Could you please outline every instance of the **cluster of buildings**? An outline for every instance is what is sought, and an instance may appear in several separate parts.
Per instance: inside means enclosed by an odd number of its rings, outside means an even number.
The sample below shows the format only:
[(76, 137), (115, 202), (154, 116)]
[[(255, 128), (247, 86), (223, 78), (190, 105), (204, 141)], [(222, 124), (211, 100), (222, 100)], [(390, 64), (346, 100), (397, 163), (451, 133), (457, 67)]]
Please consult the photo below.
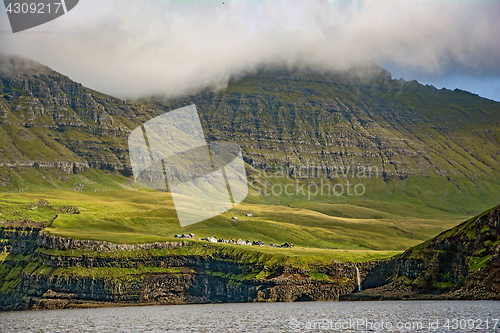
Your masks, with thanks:
[(227, 240), (222, 238), (218, 239), (212, 236), (213, 237), (206, 237), (201, 239), (201, 240), (210, 242), (214, 243), (218, 243), (233, 244), (238, 245), (259, 246), (264, 246), (265, 244), (264, 242), (260, 241), (253, 241), (238, 239), (239, 240), (229, 239)]
[[(212, 236), (213, 237), (208, 237), (200, 238), (199, 240), (205, 241), (213, 243), (223, 243), (228, 244), (258, 246), (264, 246), (265, 244), (264, 242), (260, 241), (253, 241), (238, 239), (239, 240), (229, 239), (224, 239), (222, 238), (218, 239)], [(195, 239), (195, 234), (191, 233), (189, 234), (177, 234), (173, 237), (175, 238), (186, 239)]]
[[(222, 238), (218, 239), (212, 236), (213, 237), (208, 237), (200, 238), (199, 240), (205, 241), (213, 243), (219, 243), (239, 245), (256, 246), (265, 246), (265, 243), (263, 241), (257, 240), (252, 241), (239, 239), (238, 240), (230, 239), (224, 239)], [(173, 237), (183, 239), (195, 239), (195, 234), (192, 233), (188, 234), (177, 234)], [(291, 242), (287, 242), (281, 245), (270, 244), (271, 247), (286, 248), (290, 248), (294, 246)]]

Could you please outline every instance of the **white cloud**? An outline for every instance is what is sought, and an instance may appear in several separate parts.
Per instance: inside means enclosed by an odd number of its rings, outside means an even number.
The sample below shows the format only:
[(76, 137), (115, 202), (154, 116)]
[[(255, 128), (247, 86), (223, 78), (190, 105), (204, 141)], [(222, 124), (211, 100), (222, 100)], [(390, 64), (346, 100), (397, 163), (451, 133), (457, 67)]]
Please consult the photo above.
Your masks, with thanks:
[[(0, 45), (2, 51), (18, 54), (41, 62), (92, 88), (121, 97), (136, 97), (157, 93), (174, 95), (205, 86), (224, 85), (230, 75), (250, 70), (261, 64), (305, 65), (336, 69), (367, 60), (413, 67), (425, 72), (445, 72), (452, 67), (479, 73), (500, 68), (500, 2), (450, 1), (412, 1), (390, 0), (344, 1), (312, 0), (240, 1), (82, 0), (79, 5), (66, 15), (34, 30), (16, 34), (2, 33)], [(8, 30), (3, 12), (1, 30)], [(49, 30), (53, 33), (31, 33)]]

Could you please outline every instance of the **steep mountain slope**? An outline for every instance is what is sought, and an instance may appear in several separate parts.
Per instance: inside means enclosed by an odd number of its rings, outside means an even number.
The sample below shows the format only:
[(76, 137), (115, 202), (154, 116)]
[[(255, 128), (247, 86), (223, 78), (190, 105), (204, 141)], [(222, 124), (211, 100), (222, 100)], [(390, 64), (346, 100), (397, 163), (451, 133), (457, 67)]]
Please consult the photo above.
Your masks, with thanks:
[(414, 81), (391, 80), (389, 73), (379, 68), (371, 68), (370, 76), (361, 77), (348, 73), (319, 74), (308, 72), (278, 70), (250, 75), (230, 83), (226, 90), (215, 93), (208, 92), (175, 101), (158, 101), (151, 106), (168, 110), (190, 103), (196, 103), (211, 139), (234, 141), (244, 148), (246, 161), (253, 166), (277, 170), (282, 167), (288, 170), (313, 170), (305, 177), (318, 178), (314, 170), (321, 169), (320, 176), (346, 170), (358, 172), (359, 168), (378, 170), (378, 182), (370, 183), (362, 179), (368, 186), (367, 195), (370, 199), (387, 200), (400, 200), (401, 193), (408, 199), (422, 202), (431, 207), (445, 209), (451, 207), (467, 209), (467, 213), (477, 213), (477, 204), (484, 209), (496, 203), (494, 198), (500, 194), (500, 104), (463, 91), (438, 90), (430, 86), (423, 86)]
[(248, 161), (255, 165), (295, 164), (336, 166), (341, 165), (379, 165), (386, 178), (402, 178), (412, 175), (429, 175), (435, 172), (457, 178), (493, 175), (499, 172), (500, 104), (463, 91), (440, 90), (413, 82), (390, 80), (390, 74), (381, 69), (378, 73), (362, 80), (331, 74), (299, 73), (284, 71), (263, 72), (247, 76), (230, 84), (227, 90), (217, 93), (199, 94), (176, 103), (166, 103), (165, 111), (191, 102), (197, 105), (213, 138), (234, 140), (244, 147)]
[[(296, 177), (292, 171), (305, 167), (323, 172), (305, 175), (313, 181), (341, 170), (357, 171), (361, 168), (372, 168), (377, 173), (369, 179), (357, 180), (367, 185), (366, 198), (387, 201), (405, 202), (469, 214), (493, 205), (500, 194), (500, 104), (463, 91), (438, 90), (433, 87), (421, 85), (414, 81), (391, 80), (388, 72), (376, 66), (355, 69), (342, 73), (320, 73), (316, 71), (263, 70), (231, 81), (227, 89), (216, 92), (208, 91), (170, 101), (154, 98), (135, 103), (126, 102), (86, 88), (64, 76), (34, 62), (18, 58), (2, 59), (0, 83), (0, 172), (3, 185), (12, 184), (14, 167), (59, 168), (69, 173), (77, 173), (88, 168), (118, 171), (127, 176), (131, 174), (127, 149), (127, 137), (131, 129), (161, 113), (193, 103), (197, 105), (208, 139), (232, 141), (242, 146), (247, 163), (256, 168), (287, 168), (286, 177)], [(263, 182), (256, 180), (255, 186), (262, 186)], [(271, 178), (262, 181), (280, 182)]]
[(123, 101), (89, 89), (50, 69), (32, 61), (20, 58), (5, 58), (1, 60), (0, 95), (0, 165), (9, 167), (18, 166), (58, 167), (68, 172), (78, 172), (90, 168), (121, 171), (125, 174), (130, 174), (130, 164), (128, 156), (127, 139), (130, 129), (153, 117), (151, 111), (140, 105)]

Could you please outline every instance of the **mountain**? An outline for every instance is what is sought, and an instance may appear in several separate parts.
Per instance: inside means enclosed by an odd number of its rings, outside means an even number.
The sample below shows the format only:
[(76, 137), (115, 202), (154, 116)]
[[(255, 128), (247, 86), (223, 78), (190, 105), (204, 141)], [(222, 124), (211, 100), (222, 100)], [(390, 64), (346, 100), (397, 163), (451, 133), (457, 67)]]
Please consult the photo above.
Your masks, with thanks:
[[(287, 178), (294, 178), (294, 169), (322, 169), (322, 175), (306, 175), (313, 181), (339, 170), (352, 178), (359, 168), (372, 168), (377, 173), (369, 179), (357, 180), (367, 186), (366, 194), (359, 199), (399, 202), (469, 215), (494, 204), (500, 193), (500, 104), (460, 90), (453, 91), (421, 85), (415, 81), (393, 80), (388, 72), (375, 65), (343, 72), (321, 72), (313, 70), (265, 69), (231, 80), (225, 90), (203, 92), (171, 100), (154, 97), (135, 102), (124, 101), (89, 89), (42, 65), (26, 59), (13, 57), (1, 59), (0, 96), (0, 175), (2, 183), (8, 190), (29, 189), (29, 181), (15, 182), (28, 167), (48, 177), (43, 170), (47, 168), (58, 168), (69, 174), (77, 174), (88, 169), (109, 170), (130, 177), (131, 171), (127, 149), (127, 138), (130, 131), (145, 121), (170, 110), (195, 103), (208, 139), (230, 141), (241, 145), (255, 188), (262, 187), (266, 182), (277, 183), (280, 179), (255, 176), (257, 170), (286, 168)], [(286, 203), (289, 198), (283, 197), (275, 202)], [(342, 200), (354, 199), (343, 195)]]
[(191, 103), (196, 104), (210, 140), (231, 140), (243, 147), (246, 161), (254, 167), (276, 170), (282, 167), (290, 169), (324, 168), (328, 173), (370, 167), (380, 172), (375, 182), (365, 180), (367, 197), (373, 200), (391, 201), (396, 200), (418, 202), (437, 209), (463, 210), (466, 214), (478, 213), (478, 208), (485, 209), (497, 203), (500, 181), (500, 104), (460, 90), (453, 91), (420, 85), (415, 81), (391, 80), (388, 72), (380, 68), (371, 68), (371, 75), (363, 77), (345, 73), (331, 73), (303, 72), (280, 70), (258, 72), (230, 82), (228, 88), (217, 93), (207, 92), (174, 101), (158, 101), (147, 104), (166, 111)]
[(1, 58), (0, 103), (0, 138), (1, 142), (0, 165), (9, 167), (20, 166), (59, 167), (65, 171), (77, 173), (89, 168), (121, 171), (125, 174), (130, 174), (130, 166), (126, 142), (130, 129), (151, 118), (151, 111), (140, 105), (123, 101), (86, 88), (49, 68), (33, 61), (17, 57)]
[[(440, 90), (413, 82), (391, 79), (390, 73), (373, 64), (340, 72), (325, 72), (309, 69), (263, 69), (233, 79), (224, 90), (203, 92), (168, 100), (157, 96), (133, 102), (120, 100), (85, 87), (39, 63), (16, 57), (0, 58), (0, 192), (0, 242), (0, 308), (7, 309), (93, 306), (126, 303), (162, 304), (204, 302), (359, 299), (388, 298), (498, 298), (499, 207), (492, 209), (435, 238), (431, 238), (470, 216), (497, 204), (500, 193), (500, 104), (463, 91)], [(195, 103), (208, 140), (232, 141), (242, 147), (251, 188), (249, 197), (235, 208), (210, 219), (184, 228), (179, 226), (171, 194), (134, 188), (126, 141), (131, 130), (146, 121), (171, 110)], [(181, 233), (195, 233), (197, 237), (215, 236), (226, 239), (253, 239), (275, 244), (294, 243), (294, 248), (209, 244), (199, 240), (179, 241), (172, 236)], [(363, 195), (311, 195), (310, 185), (346, 186), (350, 183), (364, 186)], [(295, 184), (305, 186), (305, 192), (272, 194), (262, 191)], [(378, 287), (352, 294), (358, 287), (357, 268), (364, 287)], [(418, 245), (392, 259), (387, 258), (413, 245)], [(358, 173), (364, 168), (375, 172), (367, 177)]]

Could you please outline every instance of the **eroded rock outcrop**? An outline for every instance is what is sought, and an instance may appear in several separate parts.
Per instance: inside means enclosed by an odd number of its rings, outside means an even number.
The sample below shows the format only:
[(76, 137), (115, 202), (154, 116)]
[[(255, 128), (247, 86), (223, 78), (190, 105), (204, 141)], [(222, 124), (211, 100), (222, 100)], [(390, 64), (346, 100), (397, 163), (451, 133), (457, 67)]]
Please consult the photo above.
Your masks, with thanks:
[[(227, 88), (216, 92), (206, 91), (182, 98), (166, 100), (159, 98), (144, 99), (139, 103), (125, 101), (94, 91), (36, 62), (21, 58), (0, 58), (0, 136), (7, 138), (0, 154), (0, 165), (18, 165), (48, 167), (54, 165), (67, 172), (79, 172), (88, 167), (131, 174), (126, 138), (132, 129), (162, 113), (191, 104), (196, 104), (207, 139), (235, 142), (242, 147), (245, 160), (256, 168), (287, 167), (293, 169), (310, 166), (333, 169), (362, 166), (378, 168), (379, 176), (386, 180), (438, 174), (454, 180), (464, 176), (477, 183), (477, 166), (464, 161), (477, 161), (483, 174), (497, 179), (499, 165), (496, 156), (499, 144), (495, 136), (500, 104), (463, 91), (449, 91), (402, 80), (392, 80), (390, 73), (375, 65), (369, 66), (361, 71), (326, 72), (277, 69), (261, 71), (230, 81)], [(447, 147), (461, 154), (443, 154), (443, 147)], [(22, 143), (29, 143), (40, 149), (30, 150)], [(471, 142), (483, 145), (480, 153)]]
[[(150, 304), (175, 304), (198, 303), (321, 300), (338, 300), (339, 296), (353, 291), (356, 287), (354, 266), (350, 263), (334, 262), (330, 265), (311, 269), (289, 266), (265, 267), (265, 263), (253, 263), (226, 255), (200, 255), (178, 254), (176, 250), (189, 250), (193, 243), (182, 241), (132, 245), (115, 244), (107, 242), (64, 238), (47, 235), (40, 230), (18, 231), (12, 228), (0, 231), (3, 238), (10, 239), (11, 244), (29, 240), (31, 247), (17, 247), (16, 258), (9, 252), (2, 264), (1, 281), (5, 287), (0, 299), (0, 309), (44, 309), (89, 306), (119, 305), (125, 303)], [(312, 278), (311, 273), (321, 273), (324, 279)], [(15, 250), (12, 245), (4, 251)]]
[(37, 242), (38, 246), (46, 249), (67, 250), (73, 249), (95, 251), (103, 252), (122, 251), (152, 250), (159, 249), (177, 249), (184, 246), (188, 246), (188, 242), (181, 241), (169, 242), (161, 242), (141, 244), (132, 245), (128, 244), (119, 244), (103, 241), (83, 240), (79, 240), (71, 238), (58, 237), (42, 233), (38, 234)]
[(373, 288), (357, 294), (349, 295), (346, 299), (399, 299), (403, 298), (414, 299), (500, 299), (500, 205), (441, 234), (430, 240), (412, 248), (392, 259), (381, 262), (372, 267), (363, 282), (364, 288)]

